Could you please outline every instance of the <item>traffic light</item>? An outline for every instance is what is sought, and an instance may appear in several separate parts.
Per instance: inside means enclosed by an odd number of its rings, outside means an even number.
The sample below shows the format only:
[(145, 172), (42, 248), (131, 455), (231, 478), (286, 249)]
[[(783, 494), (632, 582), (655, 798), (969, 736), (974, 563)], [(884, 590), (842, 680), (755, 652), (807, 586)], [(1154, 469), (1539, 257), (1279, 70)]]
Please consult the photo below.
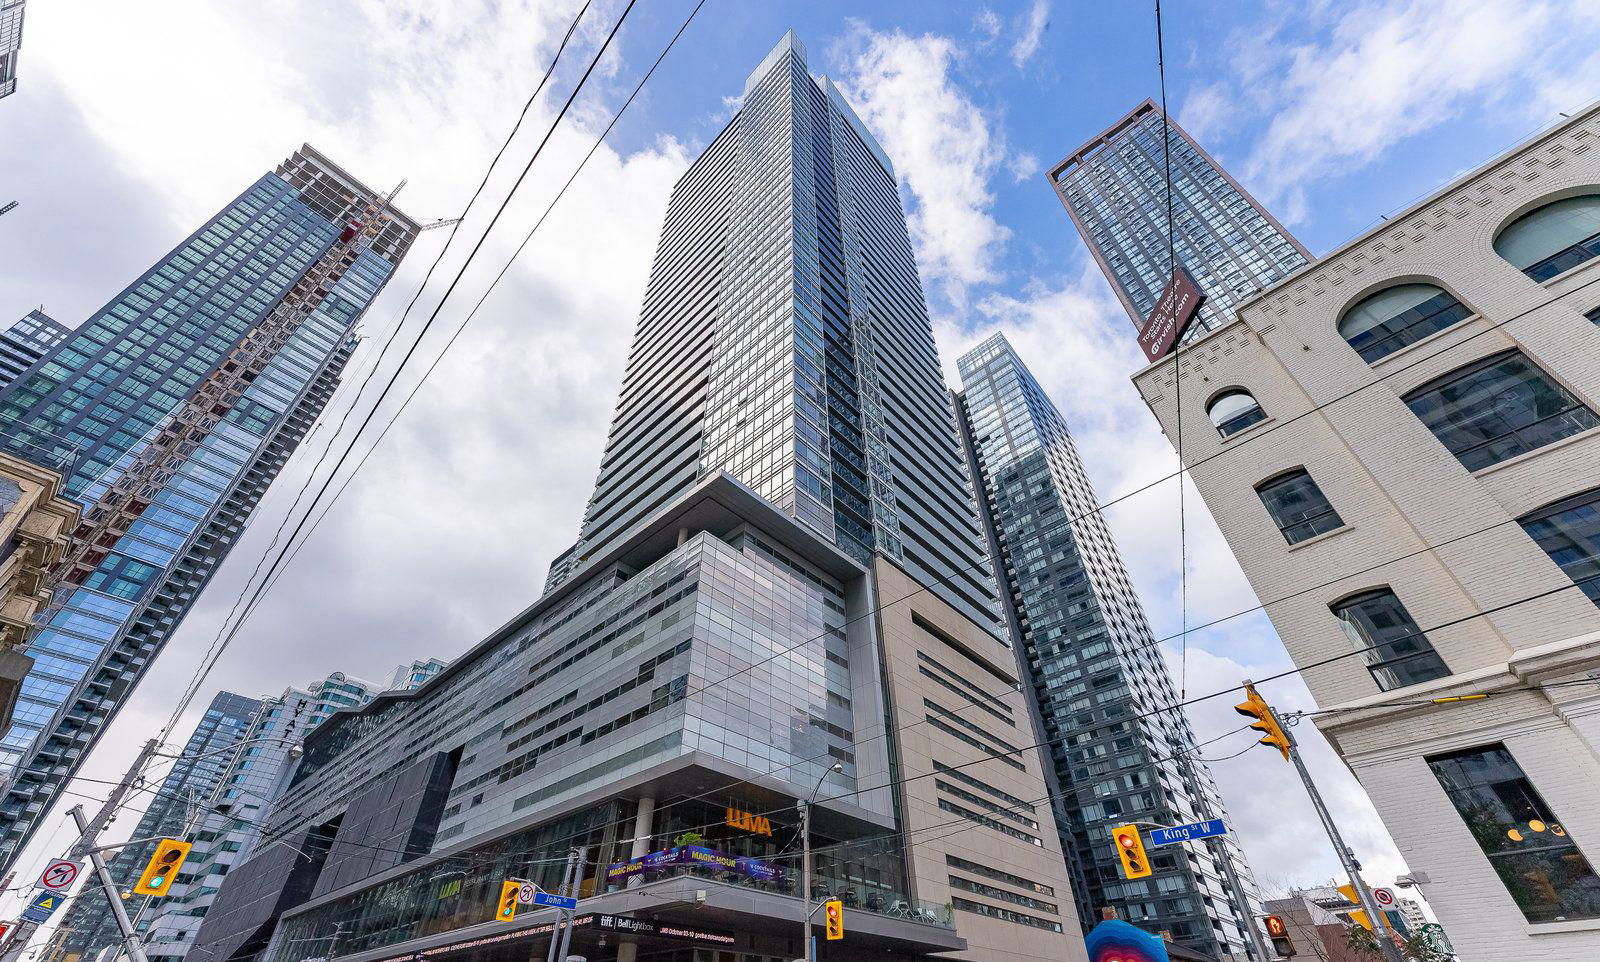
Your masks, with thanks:
[(1138, 879), (1152, 875), (1153, 871), (1146, 853), (1139, 828), (1131, 824), (1117, 827), (1112, 830), (1113, 839), (1127, 879)]
[[(1355, 908), (1347, 913), (1350, 920), (1371, 932), (1375, 931), (1373, 921), (1364, 909), (1359, 907), (1361, 903), (1358, 892), (1353, 884), (1346, 884), (1336, 888)], [(1386, 928), (1392, 929), (1386, 914), (1380, 913), (1382, 921)]]
[(825, 929), (826, 939), (830, 941), (842, 940), (844, 936), (843, 904), (841, 900), (833, 899), (823, 902), (825, 922)]
[(503, 883), (496, 910), (495, 919), (502, 921), (512, 921), (515, 916), (522, 886), (521, 882), (508, 880)]
[(1248, 682), (1245, 687), (1247, 692), (1247, 701), (1235, 706), (1237, 713), (1258, 719), (1247, 727), (1263, 733), (1258, 743), (1277, 748), (1285, 761), (1290, 759), (1290, 740), (1279, 724), (1271, 708)]
[(1263, 920), (1275, 955), (1279, 958), (1289, 958), (1295, 955), (1296, 951), (1286, 923), (1282, 917), (1275, 915), (1267, 915)]
[(173, 883), (176, 874), (192, 847), (192, 843), (165, 837), (158, 844), (138, 881), (132, 888), (133, 893), (155, 896), (165, 896)]

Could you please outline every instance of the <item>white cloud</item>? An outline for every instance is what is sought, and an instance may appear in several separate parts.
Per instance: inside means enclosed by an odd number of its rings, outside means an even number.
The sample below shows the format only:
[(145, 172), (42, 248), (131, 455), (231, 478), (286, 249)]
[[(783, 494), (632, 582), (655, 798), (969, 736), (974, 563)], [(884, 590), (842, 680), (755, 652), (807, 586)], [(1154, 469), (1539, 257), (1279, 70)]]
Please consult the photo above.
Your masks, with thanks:
[[(1306, 218), (1308, 185), (1373, 163), (1395, 144), (1421, 135), (1463, 112), (1510, 105), (1501, 115), (1529, 117), (1528, 123), (1554, 120), (1554, 109), (1570, 109), (1600, 93), (1600, 73), (1580, 66), (1590, 58), (1598, 13), (1580, 0), (1408, 0), (1402, 3), (1327, 7), (1300, 17), (1286, 17), (1253, 38), (1239, 34), (1231, 81), (1198, 87), (1184, 104), (1184, 122), (1202, 132), (1220, 131), (1239, 121), (1233, 112), (1247, 103), (1267, 124), (1242, 168), (1244, 178), (1293, 223)], [(1316, 35), (1303, 36), (1309, 24)]]
[(1237, 108), (1229, 87), (1226, 83), (1217, 82), (1198, 86), (1191, 90), (1176, 115), (1178, 121), (1191, 136), (1202, 143), (1212, 140), (1231, 129), (1237, 121)]
[(988, 185), (990, 175), (1006, 160), (1002, 137), (991, 128), (987, 114), (958, 84), (952, 72), (961, 53), (950, 38), (929, 34), (914, 37), (901, 31), (877, 32), (854, 20), (835, 57), (847, 65), (842, 87), (867, 126), (880, 139), (909, 198), (909, 224), (923, 277), (959, 310), (967, 301), (967, 287), (1000, 279), (998, 261), (1010, 233), (991, 213), (994, 196)]
[(999, 17), (992, 9), (985, 7), (974, 17), (974, 29), (984, 37), (984, 43), (991, 43), (998, 38), (1002, 29), (1002, 25)]
[(1020, 33), (1010, 51), (1012, 61), (1019, 68), (1023, 67), (1040, 49), (1044, 33), (1049, 23), (1049, 0), (1033, 0), (1032, 5), (1020, 21)]
[[(37, 230), (0, 233), (0, 264), (28, 263), (27, 281), (0, 270), (0, 309), (15, 317), (41, 299), (73, 324), (305, 140), (376, 188), (410, 178), (399, 205), (420, 220), (457, 213), (550, 57), (577, 3), (398, 4), (365, 0), (306, 6), (272, 2), (223, 8), (197, 0), (142, 8), (106, 0), (95, 4), (30, 6), (25, 85), (7, 101), (0, 161), (25, 204), (17, 209)], [(603, 147), (392, 433), (222, 660), (178, 731), (187, 732), (217, 687), (259, 696), (339, 670), (374, 674), (412, 656), (455, 656), (539, 593), (549, 558), (572, 542), (593, 481), (670, 187), (689, 162), (685, 147), (666, 139), (625, 155)], [(85, 765), (87, 778), (114, 779), (184, 684), (277, 525), (351, 391), (349, 374), (318, 430), (273, 488), (243, 539)], [(419, 355), (430, 359), (598, 134), (606, 114), (589, 105), (569, 115), (451, 301)], [(582, 30), (563, 59), (563, 69), (506, 155), (525, 158), (600, 38)], [(388, 329), (448, 232), (426, 233), (365, 321), (368, 332)], [(487, 218), (476, 212), (433, 280), (450, 277)], [(18, 866), (32, 870), (59, 810)], [(602, 31), (615, 19), (610, 4), (596, 4), (589, 15)], [(138, 809), (119, 818), (107, 842), (132, 832)], [(514, 171), (494, 179), (485, 198), (503, 196)], [(406, 327), (412, 332), (434, 302), (426, 295)], [(632, 84), (641, 64), (623, 64), (618, 83)], [(18, 150), (43, 153), (44, 161), (9, 162)], [(369, 364), (376, 345), (369, 340), (351, 367)], [(74, 789), (102, 797), (104, 786), (85, 781)], [(140, 69), (126, 70), (128, 49), (140, 50)], [(81, 183), (96, 203), (86, 203), (70, 188)], [(116, 261), (84, 264), (103, 250)]]
[(1029, 152), (1021, 152), (1011, 156), (1007, 163), (1007, 168), (1015, 182), (1022, 183), (1036, 176), (1042, 169), (1042, 163), (1036, 154)]

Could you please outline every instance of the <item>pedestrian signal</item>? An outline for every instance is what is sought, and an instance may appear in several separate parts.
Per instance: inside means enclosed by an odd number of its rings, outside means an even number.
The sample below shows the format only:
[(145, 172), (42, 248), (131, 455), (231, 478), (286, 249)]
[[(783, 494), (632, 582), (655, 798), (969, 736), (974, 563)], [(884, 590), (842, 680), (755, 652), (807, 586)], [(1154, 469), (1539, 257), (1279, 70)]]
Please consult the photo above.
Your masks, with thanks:
[(1264, 916), (1263, 921), (1275, 955), (1279, 958), (1291, 958), (1297, 953), (1285, 921), (1282, 917), (1275, 915)]

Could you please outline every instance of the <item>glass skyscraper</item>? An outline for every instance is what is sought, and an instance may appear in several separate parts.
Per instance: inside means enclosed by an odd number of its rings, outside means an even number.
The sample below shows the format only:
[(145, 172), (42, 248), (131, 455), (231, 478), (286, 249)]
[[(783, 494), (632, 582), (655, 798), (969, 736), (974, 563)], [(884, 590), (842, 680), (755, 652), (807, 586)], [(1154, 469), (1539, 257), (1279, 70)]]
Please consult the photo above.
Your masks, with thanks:
[(17, 61), (21, 43), (25, 0), (0, 0), (0, 99), (15, 91)]
[[(1007, 619), (1018, 642), (1063, 801), (1056, 816), (1063, 845), (1079, 875), (1079, 917), (1098, 918), (1101, 908), (1116, 908), (1118, 917), (1219, 959), (1246, 959), (1248, 937), (1243, 930), (1261, 912), (1241, 850), (1229, 838), (1152, 850), (1152, 878), (1124, 880), (1109, 829), (1132, 821), (1174, 825), (1223, 816), (1222, 804), (1204, 763), (1176, 760), (1196, 744), (1183, 713), (1157, 711), (1180, 700), (1080, 460), (1064, 419), (1002, 334), (995, 334), (958, 360), (964, 390), (957, 400), (971, 463), (979, 486), (996, 567), (1004, 573)], [(1227, 857), (1245, 883), (1249, 905), (1231, 899), (1217, 861)]]
[(585, 901), (570, 950), (598, 962), (771, 962), (803, 955), (800, 805), (808, 805), (813, 874), (806, 895), (839, 898), (852, 937), (826, 947), (831, 962), (1083, 962), (1086, 952), (1058, 837), (1049, 826), (1045, 770), (988, 569), (976, 505), (888, 160), (831, 84), (808, 75), (803, 48), (787, 35), (753, 72), (739, 109), (673, 190), (600, 476), (577, 545), (558, 556), (542, 595), (414, 693), (384, 694), (356, 713), (338, 713), (307, 736), (304, 757), (269, 813), (253, 856), (230, 870), (187, 956), (197, 962), (299, 962), (309, 956), (442, 957), (470, 951), (483, 962), (521, 962), (546, 952), (548, 913), (530, 906), (484, 935), (506, 878), (554, 886), (570, 848), (581, 848), (577, 894)]
[[(361, 709), (383, 691), (416, 689), (444, 668), (444, 662), (434, 659), (401, 666), (382, 684), (336, 672), (304, 688), (290, 687), (274, 698), (252, 699), (226, 692), (217, 695), (171, 771), (134, 832), (133, 838), (185, 837), (194, 845), (167, 896), (156, 898), (136, 896), (128, 903), (152, 962), (175, 962), (185, 957), (203, 919), (230, 868), (247, 857), (259, 834), (260, 814), (278, 794), (297, 759), (304, 736), (336, 712)], [(98, 886), (89, 886), (79, 893), (62, 922), (70, 932), (61, 945), (64, 952), (90, 958), (121, 939)], [(154, 844), (141, 844), (122, 849), (108, 862), (114, 878), (133, 879), (152, 855)], [(191, 822), (189, 809), (196, 804), (205, 807)]]
[(803, 48), (790, 37), (752, 74), (740, 111), (673, 190), (600, 474), (575, 548), (557, 561), (551, 584), (582, 568), (583, 560), (650, 517), (657, 509), (715, 471), (726, 470), (861, 561), (880, 551), (969, 617), (998, 626), (997, 605), (890, 160), (829, 80), (807, 77)]
[[(223, 690), (217, 693), (156, 791), (130, 838), (182, 837), (195, 807), (208, 802), (222, 781), (262, 702)], [(121, 941), (117, 925), (106, 904), (103, 891), (97, 884), (88, 884), (78, 894), (62, 921), (70, 932), (63, 944), (64, 951), (82, 956)], [(114, 879), (124, 884), (136, 879), (155, 850), (154, 842), (125, 846), (107, 860)], [(137, 896), (130, 903), (130, 915), (136, 914), (139, 903), (152, 900)], [(193, 873), (193, 866), (186, 861), (184, 871)], [(185, 877), (181, 872), (174, 884)]]
[[(1171, 276), (1161, 108), (1148, 99), (1115, 124), (1079, 148), (1049, 171), (1051, 184), (1137, 329), (1142, 328)], [(1207, 297), (1189, 334), (1190, 339), (1227, 321), (1243, 300), (1310, 263), (1310, 253), (1173, 120), (1166, 123), (1172, 175), (1173, 239), (1177, 263), (1188, 270)]]
[(352, 328), (383, 287), (416, 235), (416, 224), (390, 208), (375, 239), (349, 256), (339, 250), (352, 221), (377, 205), (376, 194), (306, 145), (272, 173), (265, 174), (0, 393), (0, 446), (33, 461), (65, 464), (66, 494), (92, 506), (168, 419), (322, 258), (339, 258), (341, 268), (317, 294), (287, 342), (170, 475), (140, 517), (112, 545), (96, 546), (95, 568), (80, 585), (59, 588), (51, 617), (28, 646), (36, 665), (24, 682), (13, 721), (0, 744), (0, 864), (8, 866), (56, 795), (187, 611), (238, 535), (262, 495), (330, 396), (355, 344)]
[[(69, 336), (72, 331), (37, 308), (30, 312), (7, 329), (0, 332), (0, 389), (11, 383)], [(5, 430), (5, 423), (0, 421), (0, 432)]]

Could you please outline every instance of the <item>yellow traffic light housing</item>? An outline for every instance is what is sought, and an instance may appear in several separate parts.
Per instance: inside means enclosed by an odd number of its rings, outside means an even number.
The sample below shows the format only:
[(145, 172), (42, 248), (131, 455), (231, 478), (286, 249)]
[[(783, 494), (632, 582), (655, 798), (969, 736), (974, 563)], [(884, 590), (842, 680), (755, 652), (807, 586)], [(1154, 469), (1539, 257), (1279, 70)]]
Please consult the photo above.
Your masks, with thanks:
[(165, 837), (158, 844), (139, 879), (132, 889), (134, 893), (155, 896), (165, 896), (172, 884), (179, 869), (192, 847), (192, 843)]
[(830, 941), (842, 940), (844, 936), (843, 902), (837, 898), (823, 902), (826, 939)]
[(514, 920), (521, 892), (522, 883), (515, 881), (505, 881), (502, 886), (494, 919), (502, 921), (510, 921)]
[(1296, 950), (1286, 922), (1282, 917), (1275, 915), (1269, 915), (1264, 917), (1263, 921), (1275, 955), (1279, 958), (1290, 958), (1296, 955)]
[(1247, 727), (1262, 733), (1259, 743), (1277, 748), (1285, 761), (1289, 761), (1291, 743), (1288, 735), (1282, 729), (1269, 705), (1256, 691), (1253, 686), (1246, 684), (1247, 700), (1235, 706), (1235, 710), (1240, 714), (1257, 719)]
[(1130, 824), (1112, 828), (1112, 836), (1127, 879), (1137, 879), (1147, 877), (1153, 874), (1153, 870), (1147, 857), (1139, 828)]

